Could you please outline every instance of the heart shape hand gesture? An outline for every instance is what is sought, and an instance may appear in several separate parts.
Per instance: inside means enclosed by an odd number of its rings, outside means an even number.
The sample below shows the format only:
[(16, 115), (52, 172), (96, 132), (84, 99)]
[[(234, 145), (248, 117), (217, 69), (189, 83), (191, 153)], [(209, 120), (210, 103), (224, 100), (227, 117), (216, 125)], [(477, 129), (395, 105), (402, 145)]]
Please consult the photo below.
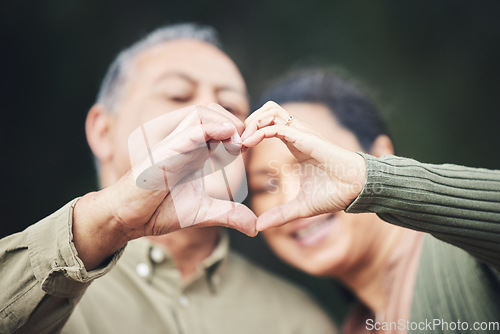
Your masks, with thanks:
[[(243, 123), (220, 106), (216, 105), (190, 107), (158, 117), (137, 129), (129, 138), (129, 150), (133, 169), (116, 182), (100, 191), (84, 195), (75, 206), (73, 223), (75, 243), (79, 244), (80, 256), (90, 268), (97, 266), (102, 260), (104, 255), (110, 255), (130, 240), (144, 236), (165, 234), (187, 227), (222, 226), (230, 227), (252, 236), (265, 229), (284, 224), (294, 219), (342, 210), (358, 196), (366, 181), (366, 168), (364, 160), (360, 155), (336, 146), (297, 119), (292, 119), (286, 111), (275, 103), (269, 102), (255, 112)], [(249, 208), (235, 201), (241, 201), (246, 195), (246, 190), (238, 194), (244, 175), (244, 166), (240, 150), (256, 146), (266, 138), (281, 138), (295, 157), (304, 172), (301, 176), (301, 188), (296, 198), (289, 202), (269, 210), (257, 218)], [(226, 165), (238, 165), (235, 174), (225, 173)], [(92, 235), (101, 235), (98, 249), (95, 245)], [(91, 221), (96, 224), (84, 223)]]
[[(359, 155), (340, 148), (330, 143), (320, 135), (275, 103), (269, 102), (248, 117), (244, 125), (219, 106), (195, 107), (158, 117), (142, 126), (130, 136), (129, 145), (135, 182), (138, 187), (150, 192), (159, 191), (163, 198), (161, 202), (151, 200), (147, 203), (156, 208), (141, 232), (150, 235), (164, 234), (180, 228), (192, 226), (198, 227), (219, 225), (231, 227), (249, 235), (255, 235), (257, 231), (284, 224), (295, 219), (343, 210), (357, 197), (363, 187), (366, 173), (364, 159)], [(226, 165), (234, 163), (235, 157), (240, 157), (241, 142), (238, 135), (244, 127), (243, 147), (254, 147), (267, 138), (280, 138), (297, 160), (301, 171), (301, 182), (299, 194), (291, 201), (266, 212), (258, 218), (245, 206), (234, 202), (233, 193), (237, 193), (239, 185), (229, 186), (225, 170)], [(218, 185), (227, 196), (212, 197), (206, 186), (205, 177), (216, 172), (224, 174)], [(214, 159), (212, 155), (219, 140), (224, 144), (226, 155), (234, 158), (224, 161), (218, 156), (219, 167), (214, 169)], [(243, 174), (243, 162), (238, 173)], [(177, 123), (174, 131), (168, 128)], [(179, 124), (175, 119), (182, 120)]]

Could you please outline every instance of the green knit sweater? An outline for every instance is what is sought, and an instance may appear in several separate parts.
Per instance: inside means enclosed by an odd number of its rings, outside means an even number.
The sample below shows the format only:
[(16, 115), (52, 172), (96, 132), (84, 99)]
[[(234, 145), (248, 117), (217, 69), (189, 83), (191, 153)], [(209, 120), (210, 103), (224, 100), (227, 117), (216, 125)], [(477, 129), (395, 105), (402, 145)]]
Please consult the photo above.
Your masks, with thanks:
[(367, 162), (367, 182), (361, 194), (345, 211), (352, 213), (372, 212), (391, 224), (429, 233), (425, 236), (414, 290), (410, 315), (413, 329), (408, 333), (500, 333), (500, 171), (478, 169), (446, 164), (442, 165), (423, 164), (411, 159), (389, 156), (377, 158), (361, 153)]

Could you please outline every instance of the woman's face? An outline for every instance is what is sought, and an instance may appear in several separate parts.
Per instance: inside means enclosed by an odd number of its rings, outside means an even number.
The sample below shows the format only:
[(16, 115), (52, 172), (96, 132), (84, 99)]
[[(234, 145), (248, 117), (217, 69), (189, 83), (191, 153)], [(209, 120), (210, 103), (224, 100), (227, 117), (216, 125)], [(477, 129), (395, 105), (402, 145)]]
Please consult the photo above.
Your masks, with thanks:
[[(349, 274), (363, 266), (364, 261), (370, 261), (383, 236), (382, 224), (374, 214), (349, 214), (340, 212), (297, 220), (285, 225), (262, 232), (265, 238), (277, 255), (290, 264), (313, 275), (336, 277)], [(300, 186), (300, 179), (295, 159), (280, 139), (268, 139), (253, 149), (249, 166), (249, 181), (251, 193), (251, 205), (257, 216), (273, 207), (283, 204), (295, 197)], [(354, 134), (342, 127), (332, 115), (325, 105), (311, 103), (290, 103), (282, 106), (291, 114), (311, 127), (336, 145), (354, 151), (363, 151)]]

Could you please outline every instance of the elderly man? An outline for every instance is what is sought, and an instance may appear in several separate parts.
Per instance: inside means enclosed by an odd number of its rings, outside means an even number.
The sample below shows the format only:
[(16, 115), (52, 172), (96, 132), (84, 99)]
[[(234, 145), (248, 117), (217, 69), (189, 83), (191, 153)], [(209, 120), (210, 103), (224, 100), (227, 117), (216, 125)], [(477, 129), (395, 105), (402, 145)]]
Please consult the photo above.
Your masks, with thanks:
[[(86, 123), (87, 140), (98, 164), (101, 190), (75, 199), (55, 213), (25, 230), (0, 241), (0, 272), (2, 293), (0, 299), (0, 332), (56, 333), (141, 333), (332, 333), (334, 329), (328, 318), (304, 293), (250, 263), (240, 256), (229, 251), (227, 234), (219, 226), (230, 226), (250, 235), (256, 235), (254, 214), (245, 206), (206, 196), (201, 204), (187, 197), (173, 198), (169, 188), (150, 190), (136, 186), (137, 179), (131, 169), (127, 141), (133, 130), (151, 120), (178, 109), (187, 111), (176, 112), (169, 125), (176, 130), (160, 141), (151, 154), (161, 153), (165, 149), (181, 153), (181, 170), (189, 172), (193, 155), (185, 150), (210, 142), (222, 142), (237, 148), (241, 147), (242, 122), (249, 112), (245, 84), (235, 64), (219, 49), (214, 31), (210, 28), (187, 24), (162, 27), (122, 52), (111, 66), (104, 80), (96, 103), (89, 111)], [(184, 212), (197, 211), (197, 228), (181, 229), (179, 211), (174, 206), (174, 200), (185, 206)], [(192, 124), (184, 124), (189, 112), (198, 114), (200, 132), (195, 132)], [(239, 180), (237, 173), (228, 165), (226, 178)], [(192, 105), (209, 106), (180, 109)], [(179, 181), (170, 179), (168, 184)]]

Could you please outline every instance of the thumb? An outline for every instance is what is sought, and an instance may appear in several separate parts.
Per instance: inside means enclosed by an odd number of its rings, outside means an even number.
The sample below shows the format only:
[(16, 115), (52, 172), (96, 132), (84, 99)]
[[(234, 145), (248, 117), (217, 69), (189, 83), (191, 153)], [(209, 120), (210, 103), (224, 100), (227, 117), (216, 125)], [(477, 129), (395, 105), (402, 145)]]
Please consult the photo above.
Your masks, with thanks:
[(296, 198), (280, 206), (272, 208), (264, 213), (258, 217), (256, 227), (258, 231), (262, 231), (274, 227), (280, 226), (285, 224), (296, 219), (303, 217), (302, 210), (302, 203)]
[(253, 212), (246, 206), (240, 203), (225, 200), (211, 199), (211, 202), (203, 216), (203, 221), (196, 225), (200, 227), (217, 226), (222, 226), (232, 228), (252, 237), (257, 235), (256, 224), (257, 218)]

